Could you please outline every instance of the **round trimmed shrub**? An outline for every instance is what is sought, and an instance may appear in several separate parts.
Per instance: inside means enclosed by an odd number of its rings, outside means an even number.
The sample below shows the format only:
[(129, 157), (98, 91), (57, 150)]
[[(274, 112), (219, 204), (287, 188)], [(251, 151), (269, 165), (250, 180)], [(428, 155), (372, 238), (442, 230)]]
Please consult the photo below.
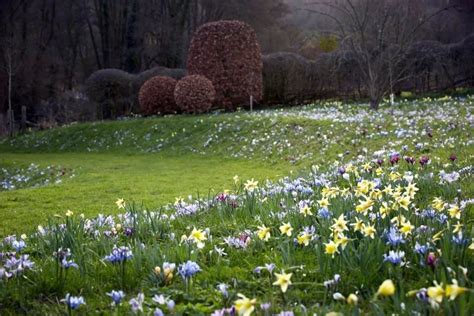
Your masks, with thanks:
[(176, 104), (174, 98), (174, 92), (177, 81), (173, 78), (161, 76), (155, 76), (144, 83), (139, 92), (139, 102), (142, 113), (146, 115), (163, 114), (167, 114), (176, 113)]
[(186, 76), (186, 70), (178, 68), (170, 68), (158, 66), (153, 68), (146, 70), (136, 75), (135, 76), (132, 83), (132, 96), (134, 104), (136, 109), (139, 110), (139, 97), (138, 99), (140, 89), (146, 81), (156, 76), (161, 76), (170, 77), (176, 80), (178, 80), (185, 76)]
[(130, 109), (132, 103), (131, 96), (131, 87), (134, 76), (124, 71), (117, 69), (103, 69), (95, 72), (85, 81), (85, 91), (88, 98), (99, 106), (99, 118), (108, 118), (126, 114)]
[(224, 106), (226, 110), (234, 110), (239, 106), (248, 105), (251, 95), (256, 102), (262, 100), (262, 67), (261, 52), (255, 31), (246, 23), (239, 21), (218, 21), (202, 25), (193, 36), (189, 50), (187, 63), (189, 75), (202, 75), (212, 81), (216, 92), (215, 106)]
[(178, 107), (182, 112), (196, 114), (206, 112), (210, 110), (214, 101), (216, 93), (213, 85), (211, 81), (205, 77), (200, 75), (192, 75), (184, 77), (176, 85), (174, 93), (175, 100)]

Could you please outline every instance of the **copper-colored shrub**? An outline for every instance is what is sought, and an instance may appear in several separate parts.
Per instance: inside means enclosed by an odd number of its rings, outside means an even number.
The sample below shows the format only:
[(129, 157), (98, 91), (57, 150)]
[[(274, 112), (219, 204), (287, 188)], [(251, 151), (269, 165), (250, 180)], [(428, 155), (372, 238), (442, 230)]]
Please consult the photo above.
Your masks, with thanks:
[(262, 64), (260, 47), (257, 41), (256, 33), (248, 24), (238, 21), (218, 21), (205, 24), (198, 29), (192, 39), (188, 55), (187, 67), (190, 75), (202, 75), (211, 80), (216, 91), (215, 106), (223, 106), (228, 110), (234, 110), (239, 106), (248, 105), (251, 95), (258, 103), (262, 98)]
[(161, 76), (155, 76), (144, 83), (139, 92), (139, 102), (142, 113), (146, 115), (163, 114), (177, 113), (177, 107), (174, 98), (174, 91), (177, 81), (173, 78)]
[(211, 81), (205, 77), (200, 75), (192, 75), (182, 78), (176, 85), (174, 95), (177, 106), (182, 112), (195, 114), (206, 112), (210, 110), (214, 101), (216, 93), (213, 85)]

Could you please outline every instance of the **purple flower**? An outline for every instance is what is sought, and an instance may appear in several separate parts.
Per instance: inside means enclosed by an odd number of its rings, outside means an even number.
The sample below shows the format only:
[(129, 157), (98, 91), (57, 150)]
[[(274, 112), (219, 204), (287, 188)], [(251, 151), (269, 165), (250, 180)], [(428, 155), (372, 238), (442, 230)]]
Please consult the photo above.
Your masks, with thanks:
[(133, 313), (137, 313), (139, 311), (143, 311), (143, 305), (145, 297), (143, 293), (139, 293), (136, 298), (132, 298), (129, 302), (130, 305)]
[(163, 311), (159, 308), (157, 307), (154, 312), (153, 315), (156, 316), (164, 316), (164, 315)]
[(74, 310), (78, 309), (81, 305), (85, 305), (86, 303), (83, 297), (81, 296), (77, 296), (79, 297), (72, 296), (68, 293), (65, 298), (60, 301), (63, 302), (71, 309)]
[(224, 297), (228, 297), (228, 291), (227, 293), (228, 285), (224, 283), (219, 283), (217, 287), (220, 292), (221, 292)]
[(428, 156), (423, 156), (419, 159), (419, 163), (422, 165), (420, 166), (424, 166), (429, 163), (430, 160)]
[(113, 302), (112, 301), (112, 305), (119, 305), (125, 296), (125, 294), (124, 292), (120, 290), (118, 291), (113, 290), (109, 293), (106, 293), (106, 295), (110, 296)]

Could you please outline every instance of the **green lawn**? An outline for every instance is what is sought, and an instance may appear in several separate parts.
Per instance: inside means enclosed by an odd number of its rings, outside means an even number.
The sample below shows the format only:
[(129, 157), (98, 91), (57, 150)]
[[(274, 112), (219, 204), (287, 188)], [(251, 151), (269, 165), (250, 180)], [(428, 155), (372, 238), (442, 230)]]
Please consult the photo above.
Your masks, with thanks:
[(57, 165), (73, 170), (74, 177), (65, 179), (63, 183), (40, 187), (0, 192), (0, 235), (16, 232), (21, 233), (27, 229), (46, 222), (47, 217), (56, 214), (63, 214), (67, 209), (90, 216), (100, 213), (108, 214), (116, 211), (115, 202), (119, 197), (142, 204), (148, 208), (155, 208), (169, 202), (173, 202), (177, 196), (206, 196), (210, 193), (215, 194), (225, 189), (231, 189), (233, 185), (233, 178), (236, 174), (242, 179), (257, 179), (278, 178), (287, 174), (291, 166), (280, 164), (271, 164), (241, 159), (231, 159), (194, 155), (179, 155), (149, 154), (126, 155), (114, 153), (1, 153), (0, 165), (26, 165), (33, 163), (43, 166)]

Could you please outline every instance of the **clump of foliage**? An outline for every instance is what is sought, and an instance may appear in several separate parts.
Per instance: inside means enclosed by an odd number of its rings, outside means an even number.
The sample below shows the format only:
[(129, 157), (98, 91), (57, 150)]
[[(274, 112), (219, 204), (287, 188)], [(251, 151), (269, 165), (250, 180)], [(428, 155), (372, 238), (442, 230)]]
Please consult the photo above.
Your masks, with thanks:
[(139, 102), (142, 113), (146, 115), (167, 114), (176, 113), (176, 104), (174, 98), (174, 91), (177, 81), (173, 78), (162, 76), (155, 76), (144, 83), (139, 92)]
[(180, 80), (176, 85), (174, 93), (176, 103), (179, 109), (183, 112), (196, 114), (206, 112), (210, 110), (214, 101), (216, 93), (212, 82), (204, 76), (196, 75), (190, 75), (192, 76), (187, 76)]
[(251, 95), (256, 102), (262, 99), (262, 64), (260, 47), (257, 41), (256, 33), (248, 24), (238, 21), (218, 21), (205, 24), (198, 29), (193, 37), (188, 54), (188, 72), (192, 75), (196, 74), (204, 76), (211, 80), (216, 91), (216, 106), (223, 106), (228, 110), (234, 110), (239, 106), (248, 104)]
[(90, 100), (97, 104), (98, 108), (98, 114), (99, 118), (113, 118), (117, 116), (126, 114), (129, 112), (131, 104), (131, 89), (132, 81), (134, 76), (124, 71), (117, 69), (102, 69), (95, 72), (86, 80), (85, 87), (85, 91)]
[(267, 103), (279, 103), (303, 101), (308, 84), (309, 76), (308, 78), (310, 64), (308, 60), (302, 56), (294, 53), (284, 52), (280, 52), (263, 56), (263, 70), (264, 92), (264, 101)]

